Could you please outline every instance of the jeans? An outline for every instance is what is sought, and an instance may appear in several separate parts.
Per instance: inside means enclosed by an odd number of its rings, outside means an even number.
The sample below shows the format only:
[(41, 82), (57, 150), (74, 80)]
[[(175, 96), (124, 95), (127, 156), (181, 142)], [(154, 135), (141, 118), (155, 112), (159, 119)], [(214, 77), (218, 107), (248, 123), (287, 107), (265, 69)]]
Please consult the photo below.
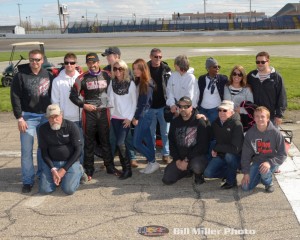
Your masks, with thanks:
[(218, 118), (218, 107), (210, 109), (206, 109), (202, 107), (199, 107), (199, 112), (200, 114), (204, 114), (207, 118), (211, 124)]
[(163, 145), (162, 151), (162, 155), (165, 156), (169, 156), (169, 146), (168, 133), (169, 131), (170, 123), (167, 123), (164, 118), (164, 107), (158, 109), (150, 108), (149, 110), (149, 114), (152, 114), (152, 122), (150, 128), (154, 146), (156, 146), (156, 142), (155, 144), (156, 138), (156, 132), (157, 120), (159, 123), (160, 129), (160, 133)]
[(152, 137), (151, 135), (150, 126), (152, 122), (152, 114), (149, 114), (149, 111), (148, 111), (144, 113), (144, 115), (139, 118), (137, 127), (135, 125), (133, 140), (133, 144), (137, 151), (141, 153), (141, 154), (145, 156), (148, 162), (155, 162), (155, 150)]
[[(129, 130), (126, 139), (125, 137), (125, 141), (127, 156), (128, 156), (130, 160), (132, 160), (136, 159), (135, 148), (134, 150), (133, 141), (133, 135), (131, 130), (130, 128), (130, 132)], [(111, 148), (113, 156), (115, 155), (116, 145), (116, 139), (115, 132), (112, 126), (110, 129), (110, 137), (109, 135), (110, 140)]]
[(80, 133), (80, 137), (82, 144), (82, 149), (80, 159), (80, 164), (84, 165), (83, 164), (84, 158), (84, 137), (83, 132), (82, 125), (80, 121), (75, 121), (74, 123), (79, 127)]
[(208, 178), (226, 178), (227, 183), (232, 185), (236, 184), (236, 178), (237, 170), (240, 160), (240, 156), (235, 154), (227, 153), (226, 153), (224, 157), (220, 157), (218, 156), (211, 159), (207, 167), (204, 172), (204, 176)]
[[(124, 128), (123, 125), (123, 121), (125, 120), (119, 119), (111, 119), (112, 128), (111, 129), (113, 128), (115, 134), (116, 146), (119, 151), (122, 151), (123, 148), (125, 150), (125, 140), (130, 129), (130, 127)], [(126, 157), (124, 156), (127, 155), (127, 150), (125, 154), (125, 152), (124, 153), (119, 152), (119, 156), (122, 155), (122, 157)], [(127, 158), (129, 157), (127, 156), (126, 156)]]
[(263, 185), (268, 186), (272, 185), (273, 184), (272, 179), (272, 174), (274, 173), (278, 166), (271, 166), (271, 167), (268, 172), (264, 174), (260, 173), (259, 169), (260, 163), (255, 162), (250, 166), (250, 170), (249, 174), (250, 178), (250, 181), (248, 185), (242, 185), (242, 189), (245, 191), (248, 191), (253, 189), (261, 182)]
[[(76, 161), (68, 170), (62, 179), (60, 183), (61, 188), (63, 192), (69, 195), (72, 195), (78, 188), (80, 184), (80, 180), (82, 176), (84, 171), (82, 165), (78, 162), (80, 161)], [(39, 183), (39, 192), (43, 194), (51, 193), (51, 192), (55, 191), (57, 186), (55, 185), (51, 171), (51, 170), (47, 164), (43, 161), (42, 166), (42, 172), (41, 177)], [(58, 169), (62, 168), (66, 163), (65, 161), (53, 161), (53, 165)]]
[[(39, 140), (38, 130), (41, 125), (48, 121), (43, 114), (39, 114), (27, 112), (23, 112), (23, 118), (26, 122), (28, 127), (25, 133), (20, 133), (21, 149), (21, 162), (22, 176), (22, 180), (23, 184), (27, 184), (32, 185), (34, 184), (35, 170), (34, 171), (33, 154), (34, 138), (36, 134)], [(40, 148), (38, 145), (37, 154), (37, 164), (38, 168), (37, 175), (39, 177), (41, 173), (41, 163), (43, 162)]]

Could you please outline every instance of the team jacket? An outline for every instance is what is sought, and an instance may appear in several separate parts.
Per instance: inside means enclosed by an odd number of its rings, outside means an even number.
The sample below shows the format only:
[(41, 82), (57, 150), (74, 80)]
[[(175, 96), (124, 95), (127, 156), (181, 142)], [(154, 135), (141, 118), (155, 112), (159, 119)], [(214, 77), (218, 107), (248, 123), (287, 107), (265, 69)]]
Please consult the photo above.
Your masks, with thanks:
[(47, 106), (51, 104), (51, 86), (53, 78), (50, 73), (46, 70), (42, 68), (37, 75), (33, 74), (29, 65), (30, 64), (24, 64), (19, 66), (19, 71), (14, 77), (11, 87), (11, 102), (13, 109), (14, 115), (17, 119), (22, 117), (22, 111), (27, 112), (42, 114), (46, 112)]

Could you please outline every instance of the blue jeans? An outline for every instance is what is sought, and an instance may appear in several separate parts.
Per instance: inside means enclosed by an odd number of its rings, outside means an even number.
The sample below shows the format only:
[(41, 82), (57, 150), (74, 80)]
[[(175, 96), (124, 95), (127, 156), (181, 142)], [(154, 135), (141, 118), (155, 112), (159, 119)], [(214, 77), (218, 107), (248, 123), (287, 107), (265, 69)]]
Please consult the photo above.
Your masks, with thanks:
[(204, 114), (208, 119), (211, 124), (218, 118), (218, 107), (210, 109), (206, 109), (202, 107), (199, 107), (199, 112), (200, 114)]
[[(80, 161), (76, 161), (68, 170), (62, 179), (60, 183), (63, 192), (69, 195), (72, 195), (78, 188), (80, 184), (80, 180), (82, 176), (84, 171), (82, 165), (78, 162)], [(43, 194), (51, 193), (51, 192), (55, 191), (57, 186), (55, 185), (51, 171), (51, 170), (47, 164), (43, 161), (42, 166), (42, 170), (41, 177), (39, 183), (39, 192)], [(65, 161), (53, 161), (53, 165), (58, 169), (62, 168), (66, 163)]]
[(155, 162), (155, 150), (152, 137), (151, 134), (150, 128), (152, 121), (152, 115), (151, 113), (150, 115), (149, 111), (145, 112), (144, 116), (140, 117), (138, 121), (138, 125), (136, 127), (135, 125), (133, 140), (133, 144), (135, 148), (136, 148), (138, 152), (145, 156), (148, 162)]
[[(39, 114), (27, 112), (23, 112), (23, 117), (27, 124), (28, 127), (25, 133), (20, 133), (21, 149), (21, 162), (22, 176), (22, 180), (23, 184), (27, 184), (32, 185), (34, 184), (35, 170), (34, 171), (33, 154), (34, 138), (36, 134), (39, 139), (38, 131), (39, 127), (44, 123), (48, 121), (43, 114)], [(37, 153), (37, 164), (38, 168), (37, 175), (39, 177), (41, 173), (41, 163), (43, 162), (40, 149), (38, 146)]]
[[(131, 130), (130, 128), (130, 132), (129, 130), (127, 136), (125, 139), (125, 143), (127, 155), (128, 156), (130, 160), (132, 160), (136, 159), (135, 148), (134, 150), (133, 141), (133, 135)], [(111, 148), (113, 156), (115, 155), (116, 145), (116, 141), (115, 132), (113, 128), (114, 127), (110, 127), (110, 137), (109, 135), (110, 140)]]
[(76, 121), (74, 122), (79, 128), (80, 133), (80, 137), (82, 144), (82, 149), (80, 159), (80, 164), (83, 164), (84, 158), (84, 137), (83, 133), (82, 124), (80, 121)]
[(250, 181), (248, 185), (242, 185), (242, 189), (245, 191), (248, 191), (253, 189), (261, 182), (263, 185), (268, 186), (272, 185), (273, 183), (272, 178), (272, 174), (274, 173), (278, 166), (271, 166), (270, 170), (266, 173), (264, 174), (260, 173), (259, 168), (259, 167), (261, 163), (252, 163), (250, 167), (250, 173), (249, 171)]
[(225, 158), (218, 157), (220, 156), (214, 157), (212, 158), (204, 172), (204, 176), (208, 178), (226, 178), (226, 182), (230, 184), (236, 184), (236, 180), (237, 168), (239, 164), (240, 160), (240, 156), (235, 154), (227, 153), (226, 153), (224, 157)]
[(154, 146), (156, 146), (156, 132), (157, 120), (159, 123), (160, 129), (160, 133), (163, 145), (162, 151), (162, 155), (164, 156), (168, 156), (169, 154), (169, 144), (168, 135), (170, 124), (171, 123), (167, 123), (164, 118), (164, 107), (158, 109), (150, 108), (149, 110), (149, 114), (152, 114), (152, 121), (151, 126), (150, 128)]

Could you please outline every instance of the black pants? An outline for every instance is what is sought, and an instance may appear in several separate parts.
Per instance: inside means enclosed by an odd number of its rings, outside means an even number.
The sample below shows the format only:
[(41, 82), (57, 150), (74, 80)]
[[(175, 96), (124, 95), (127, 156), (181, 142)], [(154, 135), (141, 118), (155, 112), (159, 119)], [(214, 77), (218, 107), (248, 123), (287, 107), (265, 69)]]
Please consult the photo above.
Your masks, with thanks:
[(84, 134), (85, 139), (84, 146), (84, 167), (86, 172), (88, 176), (92, 176), (95, 170), (94, 165), (94, 153), (95, 135), (98, 131), (98, 138), (101, 145), (101, 151), (103, 156), (104, 166), (114, 165), (113, 160), (109, 138), (109, 109), (101, 109), (100, 111), (88, 112), (83, 110), (83, 114), (82, 114)]
[(191, 170), (194, 174), (201, 175), (202, 175), (208, 163), (207, 157), (204, 155), (199, 155), (201, 156), (197, 156), (190, 160), (189, 161), (188, 165), (187, 170), (183, 171), (177, 168), (175, 159), (170, 164), (169, 163), (165, 169), (163, 178), (162, 180), (164, 184), (170, 185), (175, 183), (179, 180), (187, 176), (187, 175)]

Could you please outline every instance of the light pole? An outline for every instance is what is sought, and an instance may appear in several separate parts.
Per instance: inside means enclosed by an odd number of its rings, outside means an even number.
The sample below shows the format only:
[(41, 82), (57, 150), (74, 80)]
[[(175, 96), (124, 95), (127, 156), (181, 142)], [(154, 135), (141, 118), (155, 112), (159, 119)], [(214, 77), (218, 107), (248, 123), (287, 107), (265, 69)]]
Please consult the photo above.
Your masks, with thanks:
[(252, 6), (252, 1), (250, 0), (250, 23), (252, 20), (252, 9), (251, 11), (252, 8), (251, 4)]
[(202, 0), (204, 1), (204, 16), (205, 30), (206, 28), (206, 0)]
[(17, 6), (18, 4), (19, 16), (19, 23), (21, 27), (21, 19), (20, 6), (22, 4), (18, 3)]
[(58, 12), (59, 18), (60, 28), (61, 34), (62, 32), (62, 28), (61, 17), (61, 13), (59, 0), (57, 0), (58, 6)]

